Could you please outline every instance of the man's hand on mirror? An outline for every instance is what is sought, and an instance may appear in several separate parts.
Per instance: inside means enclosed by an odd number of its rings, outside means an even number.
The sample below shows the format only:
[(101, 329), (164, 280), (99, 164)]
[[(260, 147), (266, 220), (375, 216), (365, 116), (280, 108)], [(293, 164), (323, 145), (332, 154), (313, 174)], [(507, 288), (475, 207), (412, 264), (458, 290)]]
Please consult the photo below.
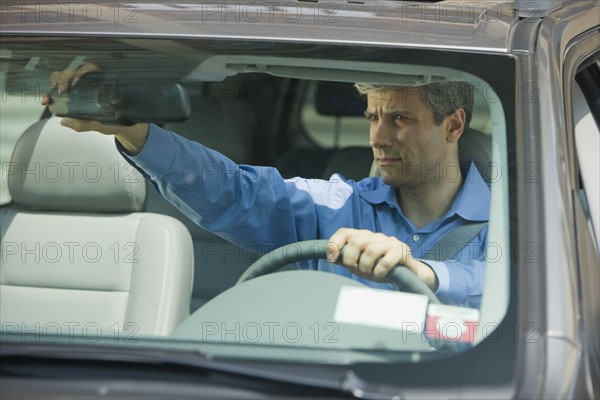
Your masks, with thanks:
[[(147, 139), (149, 127), (147, 123), (139, 123), (134, 125), (128, 126), (112, 124), (105, 124), (98, 121), (73, 118), (62, 118), (61, 124), (78, 132), (95, 131), (108, 135), (114, 135), (124, 148), (126, 152), (132, 155), (137, 155), (142, 149)], [(99, 67), (93, 63), (86, 63), (75, 69), (69, 68), (59, 71), (54, 71), (50, 76), (51, 82), (50, 89), (56, 89), (59, 94), (65, 93), (79, 81), (83, 75), (92, 72), (100, 71)], [(51, 105), (53, 100), (48, 93), (42, 100), (42, 105)]]

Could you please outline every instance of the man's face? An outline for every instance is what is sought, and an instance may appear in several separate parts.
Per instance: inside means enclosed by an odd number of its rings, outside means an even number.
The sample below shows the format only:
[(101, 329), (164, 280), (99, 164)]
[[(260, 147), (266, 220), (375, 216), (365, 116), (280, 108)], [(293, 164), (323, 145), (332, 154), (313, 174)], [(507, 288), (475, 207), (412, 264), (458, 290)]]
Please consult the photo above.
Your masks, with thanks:
[(365, 114), (370, 121), (370, 144), (385, 183), (398, 188), (417, 189), (425, 184), (438, 183), (448, 168), (448, 163), (456, 162), (456, 145), (448, 134), (449, 123), (447, 119), (437, 127), (434, 122), (434, 113), (421, 101), (421, 90), (417, 88), (404, 88), (404, 89), (373, 92), (368, 94), (368, 106)]

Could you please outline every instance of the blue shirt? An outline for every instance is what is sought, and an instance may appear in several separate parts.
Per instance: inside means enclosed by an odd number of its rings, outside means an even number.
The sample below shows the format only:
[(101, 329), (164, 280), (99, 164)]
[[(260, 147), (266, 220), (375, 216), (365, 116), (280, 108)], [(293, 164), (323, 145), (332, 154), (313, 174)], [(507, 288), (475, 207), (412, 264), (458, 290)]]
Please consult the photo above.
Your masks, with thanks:
[[(423, 259), (428, 250), (448, 232), (466, 221), (488, 221), (490, 196), (489, 188), (472, 162), (466, 173), (463, 185), (447, 214), (442, 218), (418, 229), (404, 215), (397, 201), (396, 190), (378, 178), (371, 177), (356, 182), (335, 174), (328, 181), (302, 178), (284, 179), (275, 168), (238, 165), (221, 154), (154, 125), (150, 125), (148, 140), (138, 156), (128, 156), (120, 149), (122, 154), (138, 167), (147, 178), (151, 179), (162, 195), (198, 225), (232, 242), (262, 254), (286, 244), (304, 240), (327, 239), (339, 228), (346, 227), (371, 230), (393, 236), (409, 245), (413, 257), (429, 264), (436, 274), (439, 282), (436, 294), (442, 303), (478, 308), (483, 288), (487, 226), (451, 260), (442, 262)], [(394, 289), (394, 284), (370, 281), (352, 274), (342, 266), (322, 260), (314, 260), (304, 264), (303, 268), (323, 270), (346, 276), (375, 288)]]

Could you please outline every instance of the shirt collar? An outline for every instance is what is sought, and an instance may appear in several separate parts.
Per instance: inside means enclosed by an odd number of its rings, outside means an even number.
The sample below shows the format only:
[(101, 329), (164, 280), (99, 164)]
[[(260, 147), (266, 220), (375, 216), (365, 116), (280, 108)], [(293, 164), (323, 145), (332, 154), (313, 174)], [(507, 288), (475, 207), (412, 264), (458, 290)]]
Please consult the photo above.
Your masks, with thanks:
[[(489, 220), (490, 189), (482, 177), (474, 163), (470, 161), (466, 170), (466, 174), (463, 172), (464, 179), (463, 184), (446, 217), (456, 214), (466, 220), (475, 221), (485, 221)], [(381, 178), (376, 178), (359, 194), (363, 199), (372, 204), (379, 204), (386, 203), (399, 209), (396, 194), (396, 189), (384, 183)]]
[(367, 181), (368, 185), (359, 192), (361, 197), (371, 204), (379, 204), (386, 203), (392, 205), (397, 205), (396, 190), (392, 187), (384, 183), (383, 182), (382, 178), (378, 177), (376, 178), (372, 178)]

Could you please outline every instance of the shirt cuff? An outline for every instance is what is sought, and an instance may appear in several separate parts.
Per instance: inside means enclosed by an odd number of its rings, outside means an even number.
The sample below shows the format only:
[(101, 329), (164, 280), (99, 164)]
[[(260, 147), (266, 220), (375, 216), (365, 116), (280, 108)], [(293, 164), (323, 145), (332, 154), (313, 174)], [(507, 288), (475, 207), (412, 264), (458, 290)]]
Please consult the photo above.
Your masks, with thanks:
[(431, 267), (437, 277), (438, 282), (438, 286), (434, 294), (439, 297), (443, 297), (448, 294), (449, 290), (450, 283), (448, 267), (444, 262), (428, 260), (419, 260)]
[(123, 153), (123, 155), (141, 168), (153, 179), (163, 176), (169, 171), (175, 159), (176, 148), (176, 144), (172, 137), (172, 133), (161, 128), (153, 124), (149, 124), (148, 137), (146, 142), (140, 153), (134, 156)]

